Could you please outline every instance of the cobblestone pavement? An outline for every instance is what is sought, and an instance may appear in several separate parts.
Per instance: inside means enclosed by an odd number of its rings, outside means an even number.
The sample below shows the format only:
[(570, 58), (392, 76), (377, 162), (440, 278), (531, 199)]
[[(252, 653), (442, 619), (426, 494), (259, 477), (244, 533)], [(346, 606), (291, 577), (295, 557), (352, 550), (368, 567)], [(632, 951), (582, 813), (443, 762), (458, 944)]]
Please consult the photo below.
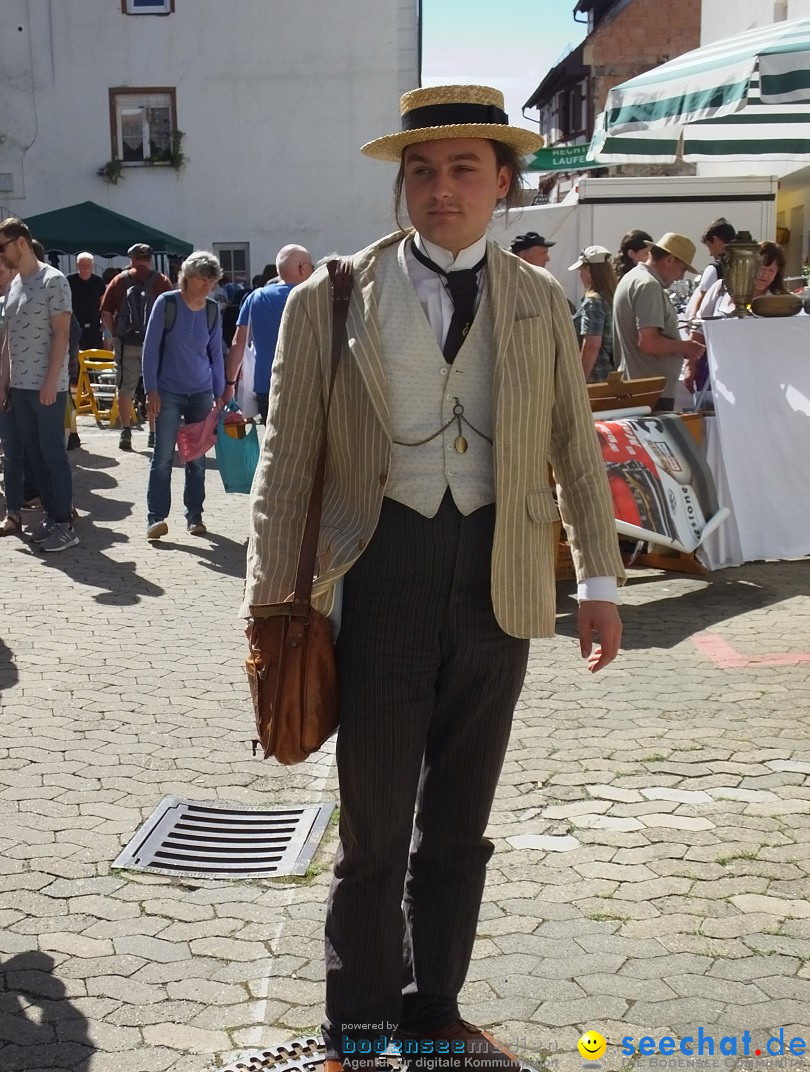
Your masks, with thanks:
[[(112, 872), (111, 861), (165, 794), (260, 805), (334, 800), (336, 792), (331, 753), (289, 770), (253, 759), (238, 607), (246, 530), (246, 497), (224, 495), (215, 470), (208, 473), (207, 538), (187, 536), (178, 502), (167, 539), (153, 546), (144, 539), (145, 434), (136, 432), (134, 455), (119, 454), (116, 435), (85, 422), (74, 463), (81, 546), (57, 556), (41, 556), (16, 537), (0, 541), (2, 736), (0, 756), (0, 1068), (5, 1072), (201, 1072), (233, 1063), (238, 1055), (311, 1032), (321, 1020), (321, 934), (333, 829), (305, 879), (226, 883)], [(571, 585), (560, 586), (558, 638), (535, 645), (490, 829), (496, 845), (463, 1005), (467, 1018), (493, 1027), (531, 1062), (566, 1071), (584, 1066), (574, 1047), (584, 1029), (599, 1030), (610, 1043), (601, 1067), (613, 1072), (623, 1063), (620, 1039), (712, 1034), (716, 1050), (665, 1067), (764, 1065), (739, 1058), (746, 1029), (759, 1049), (782, 1028), (785, 1040), (810, 1037), (810, 746), (810, 562), (753, 565), (700, 578), (636, 571), (623, 597), (627, 639), (620, 664), (592, 678), (583, 669), (573, 637)], [(737, 1060), (720, 1057), (722, 1036), (739, 1036)], [(643, 1057), (637, 1067), (655, 1069), (656, 1059)]]

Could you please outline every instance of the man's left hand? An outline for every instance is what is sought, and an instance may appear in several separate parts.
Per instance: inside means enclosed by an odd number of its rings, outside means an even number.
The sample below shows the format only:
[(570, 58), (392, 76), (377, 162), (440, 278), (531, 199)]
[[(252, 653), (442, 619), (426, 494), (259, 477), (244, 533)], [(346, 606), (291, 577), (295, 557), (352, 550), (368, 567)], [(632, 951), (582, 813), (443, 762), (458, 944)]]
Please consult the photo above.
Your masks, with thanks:
[[(618, 652), (622, 633), (622, 624), (616, 604), (608, 601), (594, 600), (583, 600), (579, 605), (578, 628), (582, 658), (588, 659), (588, 669), (594, 673), (606, 666), (615, 658)], [(598, 639), (598, 644), (594, 645), (594, 636)]]

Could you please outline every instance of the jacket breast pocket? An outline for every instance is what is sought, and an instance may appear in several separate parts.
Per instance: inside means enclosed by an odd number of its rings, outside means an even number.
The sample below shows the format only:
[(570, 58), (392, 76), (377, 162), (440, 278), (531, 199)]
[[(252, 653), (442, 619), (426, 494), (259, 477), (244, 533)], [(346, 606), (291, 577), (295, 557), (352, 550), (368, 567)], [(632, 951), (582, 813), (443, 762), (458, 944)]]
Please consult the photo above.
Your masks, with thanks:
[(531, 520), (541, 524), (548, 524), (560, 521), (560, 514), (550, 486), (527, 491), (526, 500), (527, 511)]

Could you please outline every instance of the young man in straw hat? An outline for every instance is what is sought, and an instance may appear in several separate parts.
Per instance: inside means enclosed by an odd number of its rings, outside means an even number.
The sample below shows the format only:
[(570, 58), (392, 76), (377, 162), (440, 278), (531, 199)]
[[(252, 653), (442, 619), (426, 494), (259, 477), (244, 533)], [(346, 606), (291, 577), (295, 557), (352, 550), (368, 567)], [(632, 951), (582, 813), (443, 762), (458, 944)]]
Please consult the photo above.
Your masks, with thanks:
[(700, 344), (681, 338), (675, 311), (665, 290), (688, 272), (698, 274), (692, 263), (696, 250), (695, 244), (682, 235), (668, 231), (658, 242), (644, 241), (650, 251), (650, 261), (639, 263), (622, 277), (615, 291), (613, 309), (613, 354), (625, 376), (629, 378), (666, 376), (666, 382), (656, 409), (662, 411), (672, 411), (684, 358), (693, 367), (704, 350)]
[[(582, 655), (595, 672), (615, 658), (620, 639), (615, 580), (623, 576), (609, 495), (566, 301), (554, 278), (485, 240), (486, 228), (496, 203), (512, 201), (520, 185), (520, 159), (543, 143), (533, 132), (509, 126), (500, 92), (476, 85), (418, 89), (402, 96), (402, 131), (363, 146), (366, 156), (398, 163), (397, 204), (403, 192), (413, 230), (399, 231), (355, 255), (347, 336), (333, 394), (316, 597), (323, 610), (339, 578), (343, 578), (342, 619), (337, 645), (341, 721), (336, 748), (341, 800), (340, 837), (326, 920), (326, 1072), (373, 1065), (375, 1052), (391, 1037), (420, 1069), (513, 1069), (519, 1063), (491, 1038), (459, 1018), (457, 996), (467, 975), (491, 844), (484, 835), (527, 663), (529, 638), (552, 635), (555, 621), (555, 524), (559, 516), (547, 475), (553, 465), (580, 585), (579, 629)], [(319, 270), (289, 297), (274, 364), (267, 435), (253, 490), (245, 617), (251, 606), (290, 596), (323, 419), (330, 367), (331, 289), (328, 273)]]

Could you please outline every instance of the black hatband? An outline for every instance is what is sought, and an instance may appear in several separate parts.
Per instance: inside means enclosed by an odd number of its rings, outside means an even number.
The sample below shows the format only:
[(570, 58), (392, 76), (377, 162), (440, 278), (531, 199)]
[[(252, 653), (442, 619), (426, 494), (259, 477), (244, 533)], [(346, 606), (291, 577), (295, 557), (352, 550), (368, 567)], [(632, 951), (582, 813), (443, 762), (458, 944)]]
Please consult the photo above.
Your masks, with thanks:
[(473, 124), (487, 124), (508, 125), (508, 115), (501, 109), (493, 105), (457, 103), (429, 105), (413, 109), (402, 116), (402, 131), (442, 126)]

